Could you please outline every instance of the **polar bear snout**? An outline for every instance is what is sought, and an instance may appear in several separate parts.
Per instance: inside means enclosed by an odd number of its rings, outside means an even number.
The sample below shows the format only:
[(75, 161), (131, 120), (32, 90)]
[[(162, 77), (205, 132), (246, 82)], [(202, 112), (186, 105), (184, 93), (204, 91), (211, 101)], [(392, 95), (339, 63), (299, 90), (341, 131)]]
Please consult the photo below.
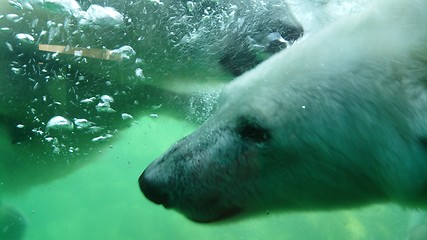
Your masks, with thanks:
[(163, 189), (162, 184), (155, 180), (150, 173), (150, 168), (146, 168), (139, 178), (139, 186), (142, 192), (146, 198), (155, 203), (164, 205), (166, 207), (168, 206), (169, 198), (166, 192), (163, 191)]
[(219, 221), (223, 219), (227, 219), (239, 213), (243, 210), (242, 208), (234, 205), (224, 205), (222, 193), (217, 191), (210, 191), (204, 187), (204, 190), (199, 189), (195, 192), (191, 192), (197, 184), (186, 184), (185, 186), (177, 179), (171, 180), (170, 176), (168, 177), (164, 177), (165, 171), (169, 165), (165, 166), (164, 158), (160, 158), (152, 163), (143, 171), (138, 180), (140, 189), (146, 198), (156, 204), (162, 205), (166, 208), (170, 209), (170, 208), (178, 210), (188, 217), (190, 220), (201, 223), (205, 223)]
[[(156, 204), (160, 204), (169, 209), (175, 209), (183, 214), (192, 221), (205, 223), (218, 221), (230, 218), (245, 210), (245, 200), (231, 193), (239, 193), (239, 189), (246, 183), (245, 179), (250, 171), (243, 166), (246, 162), (245, 157), (253, 153), (250, 147), (261, 145), (252, 141), (262, 139), (257, 134), (253, 134), (242, 142), (240, 136), (233, 127), (226, 127), (215, 121), (211, 121), (192, 134), (179, 141), (146, 168), (139, 178), (139, 186), (145, 197)], [(252, 133), (251, 131), (242, 129), (241, 132)], [(211, 123), (215, 126), (213, 130)]]

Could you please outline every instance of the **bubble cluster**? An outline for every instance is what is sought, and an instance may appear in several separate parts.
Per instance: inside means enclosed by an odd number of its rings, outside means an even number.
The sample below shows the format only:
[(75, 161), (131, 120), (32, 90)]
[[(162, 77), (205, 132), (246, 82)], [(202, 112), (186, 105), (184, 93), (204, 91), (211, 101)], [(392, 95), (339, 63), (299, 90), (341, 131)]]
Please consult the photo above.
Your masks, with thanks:
[[(258, 62), (270, 42), (283, 43), (289, 40), (275, 28), (281, 24), (273, 24), (269, 15), (262, 15), (273, 8), (284, 8), (280, 0), (270, 2), (252, 1), (248, 4), (238, 1), (132, 1), (125, 5), (119, 1), (106, 1), (99, 3), (71, 0), (9, 0), (9, 4), (16, 9), (14, 13), (0, 15), (0, 38), (5, 41), (0, 50), (7, 60), (1, 63), (4, 88), (0, 89), (2, 100), (0, 104), (0, 114), (17, 118), (12, 127), (28, 134), (26, 141), (40, 141), (49, 145), (58, 152), (83, 154), (87, 142), (107, 142), (122, 127), (130, 124), (139, 110), (153, 118), (161, 117), (164, 109), (188, 110), (187, 120), (203, 122), (215, 108), (216, 92), (183, 93), (167, 88), (184, 79), (196, 81), (207, 76), (224, 72), (220, 64), (241, 66), (241, 52), (254, 54), (254, 59), (249, 59), (250, 65), (234, 72), (241, 72)], [(253, 14), (259, 16), (256, 21), (251, 20)], [(275, 25), (269, 29), (258, 26)], [(160, 107), (149, 109), (153, 104)]]
[(217, 102), (218, 96), (219, 98), (220, 91), (216, 91), (212, 92), (201, 92), (192, 96), (189, 101), (188, 108), (187, 120), (193, 121), (198, 123), (202, 123), (205, 121), (212, 115), (216, 108)]

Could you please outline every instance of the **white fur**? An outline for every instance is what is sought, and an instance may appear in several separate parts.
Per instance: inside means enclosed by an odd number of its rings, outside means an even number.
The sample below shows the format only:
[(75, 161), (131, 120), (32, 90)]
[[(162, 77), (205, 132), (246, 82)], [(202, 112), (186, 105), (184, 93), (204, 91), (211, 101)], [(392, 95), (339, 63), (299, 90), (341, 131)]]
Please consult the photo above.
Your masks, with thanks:
[[(419, 138), (426, 137), (427, 123), (427, 97), (426, 93), (427, 61), (427, 12), (427, 1), (379, 1), (371, 6), (362, 14), (349, 17), (294, 45), (291, 49), (281, 52), (255, 69), (229, 84), (224, 91), (226, 100), (222, 111), (232, 115), (258, 114), (273, 131), (278, 140), (285, 148), (289, 144), (303, 145), (308, 143), (319, 148), (321, 158), (316, 159), (332, 165), (338, 150), (345, 155), (346, 167), (366, 173), (376, 180), (390, 198), (404, 201), (417, 195), (427, 182), (427, 161), (424, 146), (420, 147)], [(322, 165), (305, 171), (316, 175), (327, 174), (321, 171)], [(311, 177), (296, 175), (300, 182)], [(339, 184), (330, 182), (317, 187)], [(308, 189), (315, 186), (304, 186)]]
[[(160, 191), (173, 199), (171, 206), (177, 208), (191, 218), (200, 221), (208, 221), (223, 217), (232, 210), (281, 209), (311, 209), (334, 208), (359, 205), (383, 201), (392, 201), (405, 205), (418, 206), (427, 202), (427, 158), (425, 142), (427, 131), (427, 0), (386, 0), (373, 2), (363, 13), (347, 17), (289, 47), (227, 85), (223, 91), (218, 112), (196, 132), (177, 144), (167, 153), (147, 169), (144, 177), (163, 187)], [(257, 131), (248, 137), (242, 135), (260, 127), (268, 133), (268, 139), (259, 143), (260, 138), (250, 139)], [(242, 119), (249, 119), (257, 124), (242, 131)], [(173, 183), (163, 183), (171, 175), (178, 179)], [(206, 196), (216, 195), (215, 202)]]

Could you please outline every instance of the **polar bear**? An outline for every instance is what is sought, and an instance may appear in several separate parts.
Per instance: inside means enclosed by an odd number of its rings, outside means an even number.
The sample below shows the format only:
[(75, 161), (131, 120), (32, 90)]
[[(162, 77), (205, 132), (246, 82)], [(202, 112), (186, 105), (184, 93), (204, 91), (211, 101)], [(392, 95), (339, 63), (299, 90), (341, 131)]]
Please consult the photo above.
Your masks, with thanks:
[(372, 3), (361, 13), (344, 18), (294, 44), (226, 85), (222, 92), (216, 113), (192, 134), (176, 143), (163, 155), (148, 166), (139, 178), (139, 185), (145, 196), (155, 203), (177, 210), (196, 222), (214, 222), (241, 213), (261, 213), (266, 211), (283, 210), (332, 209), (357, 206), (380, 202), (393, 202), (407, 206), (423, 206), (427, 199), (427, 93), (426, 89), (427, 69), (427, 0), (379, 0)]

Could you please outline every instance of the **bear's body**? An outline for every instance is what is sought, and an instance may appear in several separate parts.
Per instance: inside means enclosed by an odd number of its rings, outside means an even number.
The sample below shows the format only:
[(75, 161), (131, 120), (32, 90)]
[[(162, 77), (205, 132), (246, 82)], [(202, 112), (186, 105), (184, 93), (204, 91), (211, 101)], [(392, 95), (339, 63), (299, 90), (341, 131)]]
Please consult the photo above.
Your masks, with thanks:
[(279, 53), (257, 67), (234, 80), (223, 89), (217, 112), (194, 133), (180, 141), (144, 171), (139, 180), (142, 191), (151, 201), (176, 209), (194, 221), (205, 222), (218, 220), (240, 212), (258, 212), (277, 209), (326, 209), (355, 206), (377, 202), (390, 201), (409, 206), (420, 206), (427, 201), (427, 151), (426, 147), (427, 121), (427, 30), (425, 26), (427, 22), (427, 0), (386, 0), (373, 2), (363, 13), (343, 19), (295, 44), (290, 48)]

